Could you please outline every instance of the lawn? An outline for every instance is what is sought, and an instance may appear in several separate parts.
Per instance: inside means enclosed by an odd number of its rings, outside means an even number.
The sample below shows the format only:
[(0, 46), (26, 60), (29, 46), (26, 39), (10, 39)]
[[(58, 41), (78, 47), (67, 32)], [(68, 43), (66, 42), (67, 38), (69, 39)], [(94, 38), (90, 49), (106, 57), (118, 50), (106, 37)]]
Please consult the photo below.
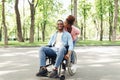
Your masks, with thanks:
[[(37, 46), (46, 45), (48, 43), (46, 42), (33, 42), (35, 43), (23, 42), (13, 41), (9, 41), (8, 44), (8, 46), (15, 47), (28, 47), (35, 46), (33, 47)], [(4, 43), (2, 42), (0, 42), (0, 46), (4, 46)]]
[[(108, 41), (99, 41), (91, 40), (88, 40), (84, 41), (77, 41), (76, 46), (120, 46), (120, 41), (116, 41), (112, 42)], [(8, 44), (8, 46), (15, 47), (29, 47), (34, 46), (34, 47), (38, 46), (47, 45), (47, 42), (41, 42), (43, 41), (31, 43), (27, 42), (23, 42), (13, 41), (9, 41)], [(0, 42), (0, 45), (1, 47), (5, 45), (4, 44), (3, 42)]]
[(88, 40), (84, 41), (78, 41), (76, 45), (79, 46), (120, 46), (120, 41), (99, 41), (91, 40)]

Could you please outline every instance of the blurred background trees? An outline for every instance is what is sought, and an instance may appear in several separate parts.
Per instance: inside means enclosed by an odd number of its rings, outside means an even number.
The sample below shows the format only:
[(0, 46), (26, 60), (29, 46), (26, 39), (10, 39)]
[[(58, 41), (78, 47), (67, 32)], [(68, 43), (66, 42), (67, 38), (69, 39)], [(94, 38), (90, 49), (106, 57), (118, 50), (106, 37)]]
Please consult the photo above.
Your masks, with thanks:
[(115, 41), (120, 39), (120, 1), (118, 0), (0, 0), (0, 26), (0, 41), (2, 41), (7, 45), (9, 41), (17, 41), (22, 42), (27, 41), (31, 43), (35, 42), (36, 41), (43, 41), (43, 42), (48, 40), (53, 32), (55, 31), (56, 21), (59, 19), (65, 20), (66, 17), (71, 14), (75, 16), (76, 17), (76, 21), (75, 24), (80, 30), (81, 32), (79, 41), (80, 40), (98, 40), (102, 41), (104, 40)]

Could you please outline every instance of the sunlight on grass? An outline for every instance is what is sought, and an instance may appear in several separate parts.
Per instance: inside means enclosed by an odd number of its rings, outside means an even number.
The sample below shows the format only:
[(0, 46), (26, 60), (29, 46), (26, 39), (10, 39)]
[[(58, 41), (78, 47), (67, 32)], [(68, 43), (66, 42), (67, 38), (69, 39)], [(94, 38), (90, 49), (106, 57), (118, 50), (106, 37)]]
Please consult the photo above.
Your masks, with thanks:
[(88, 40), (84, 41), (79, 41), (77, 42), (77, 46), (81, 46), (79, 45), (84, 46), (91, 46), (89, 45), (93, 46), (91, 45), (96, 46), (110, 46), (114, 45), (115, 46), (120, 45), (120, 41), (116, 41), (112, 42), (108, 41), (97, 41), (91, 40)]
[[(76, 45), (77, 46), (120, 46), (120, 41), (116, 41), (112, 42), (108, 41), (98, 41), (90, 40), (86, 40), (84, 41), (78, 41)], [(49, 42), (45, 41), (47, 42), (41, 42), (43, 41), (37, 42), (37, 41), (33, 43), (25, 42), (11, 41), (9, 41), (8, 44), (8, 46), (15, 47), (28, 47), (35, 46), (33, 47), (38, 46), (48, 45), (46, 44)], [(2, 42), (0, 42), (0, 46), (4, 46), (4, 43)]]
[[(48, 43), (46, 42), (33, 42), (35, 43), (23, 42), (13, 41), (9, 41), (8, 44), (8, 46), (15, 46), (16, 47), (23, 46), (27, 47), (28, 45), (28, 47), (33, 46), (37, 46), (46, 45)], [(2, 42), (0, 42), (0, 46), (4, 46), (4, 43)]]

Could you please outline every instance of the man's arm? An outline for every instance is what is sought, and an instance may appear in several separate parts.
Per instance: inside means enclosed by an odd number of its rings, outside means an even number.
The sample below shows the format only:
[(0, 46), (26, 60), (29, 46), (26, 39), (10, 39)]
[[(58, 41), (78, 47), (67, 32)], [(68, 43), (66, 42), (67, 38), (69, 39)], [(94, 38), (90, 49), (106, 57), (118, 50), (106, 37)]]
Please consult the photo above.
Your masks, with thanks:
[(72, 52), (72, 51), (69, 50), (65, 56), (65, 59), (68, 60), (69, 59)]
[(68, 34), (68, 46), (69, 46), (67, 54), (65, 55), (65, 59), (67, 59), (68, 60), (73, 50), (73, 41), (71, 35), (72, 34)]

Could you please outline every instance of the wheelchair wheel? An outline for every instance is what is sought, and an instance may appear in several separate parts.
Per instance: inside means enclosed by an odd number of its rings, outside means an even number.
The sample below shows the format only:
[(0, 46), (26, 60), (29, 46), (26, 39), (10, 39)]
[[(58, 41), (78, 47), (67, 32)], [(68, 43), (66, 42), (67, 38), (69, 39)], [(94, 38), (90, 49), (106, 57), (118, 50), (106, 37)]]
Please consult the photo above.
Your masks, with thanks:
[(60, 78), (60, 80), (65, 80), (65, 75), (61, 75)]
[(76, 68), (77, 61), (77, 57), (75, 51), (72, 52), (74, 59), (72, 62), (71, 57), (70, 58), (68, 61), (68, 73), (72, 76), (76, 73), (77, 67)]

